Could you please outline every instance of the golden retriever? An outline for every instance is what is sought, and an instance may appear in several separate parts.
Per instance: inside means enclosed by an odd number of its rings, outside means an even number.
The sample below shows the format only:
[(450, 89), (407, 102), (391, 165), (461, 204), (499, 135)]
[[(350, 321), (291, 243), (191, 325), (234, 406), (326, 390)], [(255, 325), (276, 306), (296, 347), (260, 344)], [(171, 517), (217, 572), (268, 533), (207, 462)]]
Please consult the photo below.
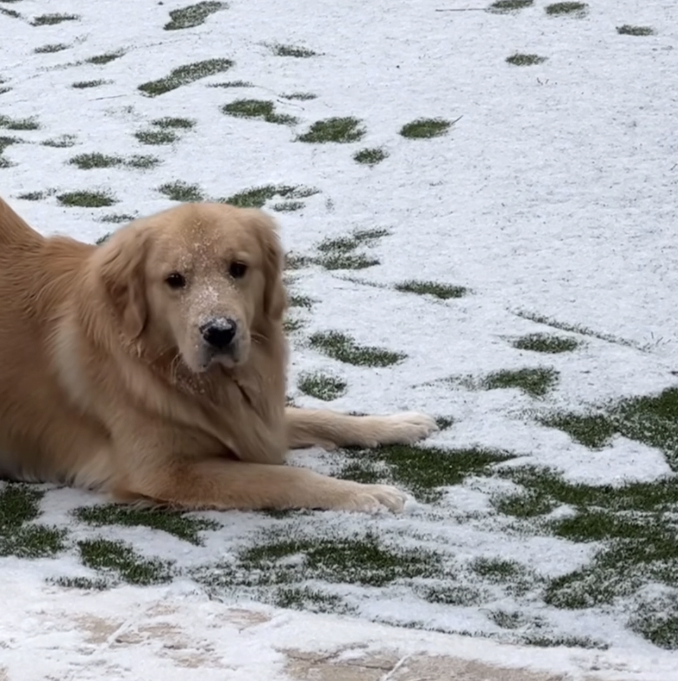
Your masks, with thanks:
[(352, 416), (329, 411), (286, 407), (286, 343), (282, 325), (287, 302), (282, 279), (283, 253), (274, 222), (262, 211), (209, 203), (185, 204), (133, 222), (117, 231), (104, 245), (95, 246), (64, 237), (45, 238), (35, 231), (0, 198), (0, 474), (15, 480), (55, 482), (104, 491), (120, 501), (185, 509), (273, 509), (304, 508), (366, 511), (401, 510), (408, 495), (393, 487), (334, 479), (302, 468), (282, 465), (290, 448), (411, 443), (437, 430), (434, 420), (417, 412), (383, 416)]

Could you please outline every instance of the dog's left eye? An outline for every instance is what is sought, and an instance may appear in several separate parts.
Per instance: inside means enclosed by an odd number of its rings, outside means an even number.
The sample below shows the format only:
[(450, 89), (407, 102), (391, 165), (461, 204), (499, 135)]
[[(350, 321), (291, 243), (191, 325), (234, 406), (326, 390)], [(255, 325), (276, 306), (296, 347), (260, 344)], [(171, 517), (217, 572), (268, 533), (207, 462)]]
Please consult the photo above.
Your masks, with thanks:
[(229, 275), (236, 279), (243, 278), (247, 271), (247, 267), (244, 263), (238, 262), (232, 262), (229, 267)]

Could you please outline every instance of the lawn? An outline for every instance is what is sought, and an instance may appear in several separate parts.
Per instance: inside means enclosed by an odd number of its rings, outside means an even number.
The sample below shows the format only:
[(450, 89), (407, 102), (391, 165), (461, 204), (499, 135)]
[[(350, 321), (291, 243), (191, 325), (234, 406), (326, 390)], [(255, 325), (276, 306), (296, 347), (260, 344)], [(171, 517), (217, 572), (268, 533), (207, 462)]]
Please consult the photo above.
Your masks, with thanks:
[(292, 300), (286, 323), (292, 347), (288, 398), (297, 405), (361, 412), (425, 411), (438, 418), (441, 430), (420, 446), (292, 454), (290, 462), (351, 480), (394, 482), (414, 496), (403, 516), (307, 512), (161, 514), (111, 506), (104, 497), (65, 488), (0, 482), (0, 569), (38, 575), (49, 589), (96, 590), (189, 582), (212, 598), (230, 602), (251, 599), (293, 609), (342, 614), (404, 626), (528, 644), (642, 651), (678, 650), (678, 339), (675, 219), (676, 157), (675, 96), (678, 74), (673, 53), (678, 15), (668, 4), (612, 0), (584, 3), (502, 0), (486, 6), (460, 3), (315, 3), (313, 12), (290, 0), (177, 3), (57, 3), (42, 15), (29, 0), (0, 1), (0, 31), (15, 38), (3, 43), (0, 67), (0, 185), (3, 197), (43, 234), (64, 233), (94, 244), (125, 222), (184, 201), (214, 200), (262, 208), (277, 217), (288, 256), (285, 276)]

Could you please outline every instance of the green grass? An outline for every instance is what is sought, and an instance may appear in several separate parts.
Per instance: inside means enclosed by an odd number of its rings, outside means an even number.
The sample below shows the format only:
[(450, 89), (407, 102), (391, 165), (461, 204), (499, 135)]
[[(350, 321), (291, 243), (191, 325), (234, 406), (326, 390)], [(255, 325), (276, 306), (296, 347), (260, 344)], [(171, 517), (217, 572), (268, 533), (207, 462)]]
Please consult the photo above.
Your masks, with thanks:
[(228, 81), (226, 82), (209, 84), (208, 87), (217, 88), (247, 88), (254, 87), (253, 83), (246, 81), (239, 80), (235, 81)]
[(260, 119), (270, 123), (288, 125), (294, 125), (299, 121), (294, 117), (289, 115), (276, 113), (274, 102), (265, 100), (247, 99), (240, 99), (225, 105), (221, 109), (222, 113), (232, 116), (240, 118)]
[(97, 539), (79, 541), (78, 546), (81, 562), (87, 567), (97, 570), (114, 574), (123, 581), (135, 585), (149, 585), (169, 582), (172, 578), (171, 563), (154, 559), (146, 559), (142, 557), (131, 547), (121, 542)]
[(17, 198), (21, 200), (35, 201), (42, 200), (47, 197), (47, 193), (43, 191), (37, 191), (33, 192), (28, 192), (18, 195)]
[(280, 97), (284, 99), (291, 100), (306, 101), (315, 99), (318, 97), (315, 94), (306, 92), (292, 92), (294, 93), (281, 94)]
[(146, 155), (133, 155), (124, 160), (124, 166), (135, 169), (140, 169), (144, 170), (154, 168), (162, 162), (157, 157)]
[(661, 648), (674, 651), (678, 649), (678, 597), (675, 592), (662, 594), (654, 597), (646, 598), (637, 606), (636, 611), (629, 621), (629, 627), (634, 631), (642, 636), (653, 644)]
[(75, 192), (70, 192), (57, 195), (57, 199), (61, 205), (70, 207), (101, 208), (111, 206), (118, 201), (110, 193), (99, 191), (77, 191)]
[(101, 591), (110, 588), (112, 585), (110, 581), (102, 578), (92, 579), (84, 577), (60, 577), (52, 581), (53, 583), (63, 588), (76, 589), (90, 591)]
[(580, 343), (575, 338), (559, 336), (551, 334), (533, 333), (517, 339), (512, 343), (513, 347), (517, 349), (550, 354), (555, 354), (573, 351), (579, 347)]
[(272, 210), (279, 212), (295, 212), (300, 210), (304, 208), (305, 204), (300, 201), (287, 201), (283, 202), (277, 203), (272, 206)]
[(23, 130), (25, 131), (38, 130), (40, 127), (39, 123), (32, 118), (20, 119), (14, 119), (8, 116), (0, 114), (0, 128), (3, 128), (11, 130)]
[(153, 120), (151, 124), (164, 130), (170, 129), (173, 130), (187, 130), (195, 127), (196, 121), (191, 119), (176, 117), (165, 117)]
[(148, 145), (161, 145), (170, 144), (176, 142), (179, 138), (175, 133), (169, 130), (144, 130), (135, 132), (135, 137), (140, 143)]
[(612, 437), (617, 434), (661, 450), (672, 470), (678, 472), (678, 388), (669, 388), (658, 394), (624, 399), (598, 408), (596, 412), (586, 413), (559, 412), (541, 418), (540, 422), (544, 425), (562, 430), (567, 433), (577, 442), (593, 449), (605, 446)]
[(169, 11), (171, 21), (166, 24), (163, 28), (166, 30), (178, 30), (195, 27), (203, 24), (210, 15), (228, 7), (225, 3), (213, 1), (205, 1), (182, 8)]
[(308, 143), (349, 143), (358, 141), (365, 135), (365, 129), (361, 127), (360, 120), (352, 117), (334, 117), (314, 122), (308, 131), (298, 136), (297, 141)]
[(534, 54), (516, 53), (506, 58), (506, 62), (512, 65), (519, 66), (526, 66), (539, 64), (545, 62), (548, 58)]
[(54, 556), (65, 548), (65, 531), (61, 529), (33, 523), (40, 516), (40, 501), (45, 493), (26, 485), (5, 483), (0, 490), (0, 556), (13, 556), (32, 559)]
[(528, 368), (517, 370), (504, 370), (492, 373), (483, 378), (481, 382), (481, 387), (486, 390), (505, 389), (518, 389), (530, 396), (537, 398), (545, 396), (557, 383), (559, 376), (558, 372), (550, 368), (541, 367), (537, 368)]
[(72, 84), (71, 87), (77, 89), (88, 89), (98, 87), (102, 85), (112, 82), (101, 79), (97, 80), (85, 81), (79, 81)]
[(235, 64), (230, 60), (221, 58), (219, 59), (210, 59), (185, 65), (172, 70), (169, 75), (163, 78), (145, 83), (137, 88), (144, 94), (151, 97), (159, 96), (185, 85), (190, 84), (204, 78), (224, 72), (230, 69)]
[(20, 13), (13, 10), (7, 9), (0, 7), (0, 14), (11, 17), (12, 18), (21, 18), (21, 14)]
[(190, 184), (180, 181), (176, 181), (169, 183), (165, 183), (158, 188), (158, 191), (168, 197), (170, 200), (182, 202), (199, 202), (205, 200), (205, 197), (198, 185)]
[(400, 135), (409, 139), (422, 139), (438, 137), (445, 135), (451, 127), (452, 123), (444, 119), (438, 118), (433, 119), (419, 118), (403, 126), (400, 131)]
[(545, 8), (546, 14), (550, 16), (569, 15), (570, 14), (581, 17), (587, 12), (589, 6), (585, 3), (577, 2), (558, 2), (546, 6)]
[(62, 135), (61, 137), (50, 139), (43, 142), (42, 141), (42, 145), (55, 148), (66, 148), (74, 146), (76, 143), (76, 139), (77, 139), (75, 135)]
[(351, 614), (355, 612), (355, 608), (347, 605), (341, 597), (334, 594), (326, 594), (319, 590), (308, 587), (279, 587), (276, 591), (273, 600), (275, 607), (299, 610), (317, 613), (340, 614)]
[(306, 198), (319, 193), (319, 190), (309, 187), (285, 185), (266, 185), (252, 188), (235, 194), (223, 200), (222, 202), (239, 207), (247, 207), (262, 208), (268, 200), (278, 197), (282, 197), (288, 199), (297, 199)]
[(99, 153), (90, 153), (88, 154), (81, 154), (74, 157), (67, 162), (83, 170), (105, 168), (119, 166), (124, 163), (124, 158), (117, 156), (112, 156)]
[(636, 26), (626, 24), (616, 28), (618, 34), (622, 35), (641, 36), (649, 36), (654, 34), (655, 32), (653, 28), (648, 26)]
[(76, 21), (80, 19), (80, 15), (68, 14), (60, 14), (54, 13), (34, 17), (33, 21), (30, 23), (34, 26), (55, 25), (67, 21)]
[(531, 6), (534, 4), (534, 0), (498, 0), (488, 7), (488, 11), (495, 13), (511, 13)]
[(34, 53), (38, 54), (49, 53), (54, 53), (68, 49), (70, 46), (66, 44), (57, 43), (55, 44), (48, 44), (38, 47), (34, 49)]
[(301, 375), (298, 384), (299, 389), (304, 393), (308, 395), (324, 401), (330, 401), (338, 398), (345, 394), (347, 387), (346, 381), (334, 376), (319, 372), (307, 373)]
[(279, 44), (276, 44), (270, 47), (275, 56), (301, 58), (307, 58), (317, 56), (317, 53), (305, 47)]
[(98, 219), (99, 222), (110, 223), (125, 223), (133, 221), (136, 217), (132, 215), (128, 214), (110, 214), (102, 216)]
[(311, 261), (329, 270), (350, 269), (356, 270), (368, 268), (380, 264), (377, 258), (356, 251), (362, 246), (371, 246), (377, 239), (388, 235), (388, 231), (381, 229), (357, 230), (350, 235), (336, 238), (326, 238), (317, 245), (319, 256), (311, 259)]
[(405, 445), (389, 445), (370, 450), (347, 450), (349, 461), (339, 474), (341, 478), (370, 483), (383, 482), (395, 484), (406, 488), (422, 503), (435, 503), (443, 497), (445, 487), (461, 484), (469, 476), (490, 474), (492, 465), (514, 458), (506, 452), (477, 448), (447, 450), (436, 448)]
[(443, 284), (430, 281), (417, 281), (411, 280), (396, 285), (395, 289), (402, 292), (407, 292), (422, 295), (430, 295), (443, 300), (458, 298), (465, 296), (469, 291), (465, 287)]
[(451, 584), (443, 586), (431, 586), (420, 589), (419, 594), (423, 599), (431, 603), (455, 606), (478, 606), (490, 598), (485, 590), (475, 587), (457, 584)]
[(86, 63), (97, 65), (104, 65), (109, 63), (125, 55), (125, 50), (118, 50), (118, 51), (100, 54), (92, 57), (85, 60)]
[[(261, 537), (255, 546), (241, 552), (238, 558), (238, 569), (243, 572), (243, 580), (283, 584), (290, 583), (293, 579), (320, 580), (332, 583), (357, 584), (364, 586), (383, 587), (398, 580), (423, 578), (435, 574), (439, 569), (440, 557), (430, 552), (385, 545), (376, 534), (367, 533), (361, 537), (304, 538), (282, 539), (275, 535)], [(302, 560), (291, 563), (289, 557), (300, 555)], [(213, 576), (218, 578), (218, 569)]]
[(407, 358), (405, 354), (371, 346), (359, 346), (353, 339), (346, 335), (335, 331), (329, 332), (320, 332), (313, 334), (310, 338), (311, 347), (322, 352), (335, 360), (354, 365), (376, 367), (387, 367), (398, 363)]
[(139, 510), (120, 505), (111, 504), (78, 508), (72, 513), (77, 520), (98, 527), (113, 525), (118, 525), (130, 527), (145, 527), (165, 532), (195, 545), (202, 545), (201, 532), (209, 530), (216, 530), (220, 528), (220, 524), (214, 521), (169, 511), (145, 510)]
[(7, 136), (0, 136), (0, 155), (4, 152), (6, 148), (12, 145), (23, 142), (19, 138)]
[(383, 148), (366, 148), (355, 153), (353, 158), (357, 163), (370, 166), (374, 166), (385, 160), (390, 155)]

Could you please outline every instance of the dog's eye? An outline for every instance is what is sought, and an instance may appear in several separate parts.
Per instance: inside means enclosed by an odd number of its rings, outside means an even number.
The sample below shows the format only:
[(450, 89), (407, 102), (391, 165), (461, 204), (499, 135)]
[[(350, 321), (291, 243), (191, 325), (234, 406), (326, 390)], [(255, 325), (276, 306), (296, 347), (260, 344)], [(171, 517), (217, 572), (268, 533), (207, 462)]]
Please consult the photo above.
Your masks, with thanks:
[(170, 288), (174, 289), (178, 289), (182, 288), (186, 285), (186, 281), (184, 276), (177, 272), (173, 272), (166, 277), (165, 281)]
[(247, 271), (247, 267), (244, 263), (238, 262), (233, 262), (229, 267), (229, 275), (236, 279), (243, 278)]

